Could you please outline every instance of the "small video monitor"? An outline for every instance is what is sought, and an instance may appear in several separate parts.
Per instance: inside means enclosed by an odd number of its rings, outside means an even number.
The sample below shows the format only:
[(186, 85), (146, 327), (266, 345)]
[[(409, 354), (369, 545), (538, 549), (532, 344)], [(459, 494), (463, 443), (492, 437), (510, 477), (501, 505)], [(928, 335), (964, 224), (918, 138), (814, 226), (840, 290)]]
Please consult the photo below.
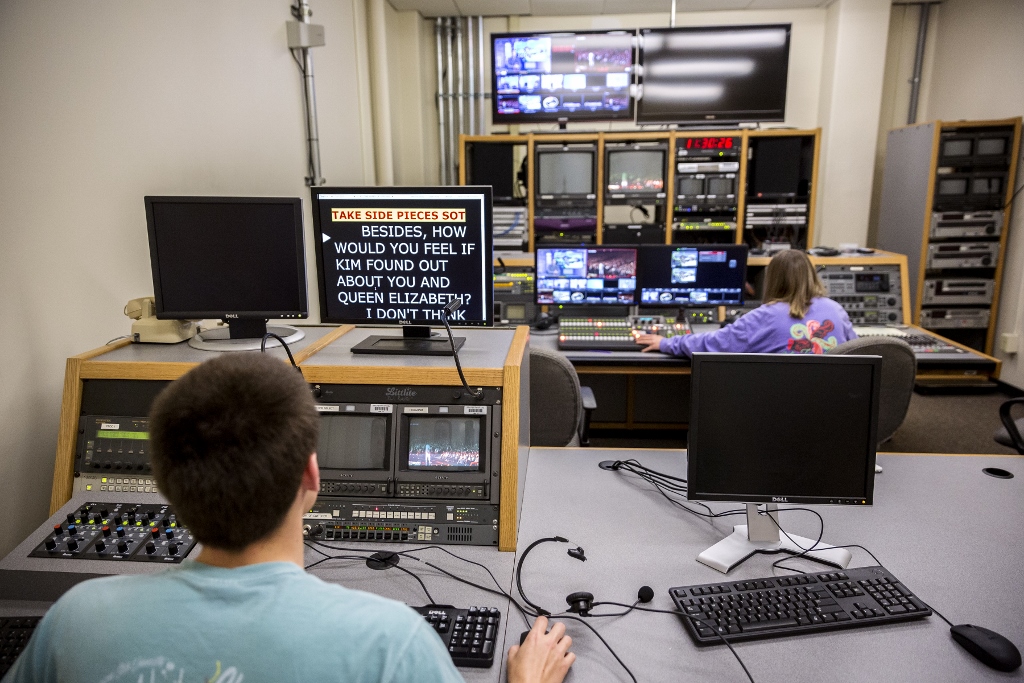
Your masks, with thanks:
[(742, 304), (746, 277), (747, 246), (743, 245), (708, 245), (696, 246), (646, 245), (641, 247), (637, 282), (641, 306), (706, 306)]
[(595, 152), (589, 150), (563, 149), (559, 147), (552, 149), (538, 149), (536, 156), (536, 171), (537, 193), (542, 196), (562, 198), (586, 197), (595, 194), (594, 183), (594, 164)]
[(321, 414), (320, 432), (317, 453), (320, 469), (355, 470), (390, 470), (389, 446), (390, 442), (390, 422), (388, 417), (382, 416), (338, 413), (340, 414)]
[(469, 472), (481, 470), (481, 433), (482, 417), (457, 415), (449, 416), (430, 415), (409, 417), (407, 425), (408, 447), (406, 469), (413, 471)]
[(606, 184), (608, 193), (645, 194), (654, 194), (664, 192), (665, 186), (665, 162), (667, 149), (618, 149), (607, 151), (607, 167)]
[(542, 304), (581, 305), (589, 304), (604, 305), (629, 305), (634, 303), (637, 284), (637, 248), (609, 247), (580, 248), (537, 248), (536, 253), (536, 303)]

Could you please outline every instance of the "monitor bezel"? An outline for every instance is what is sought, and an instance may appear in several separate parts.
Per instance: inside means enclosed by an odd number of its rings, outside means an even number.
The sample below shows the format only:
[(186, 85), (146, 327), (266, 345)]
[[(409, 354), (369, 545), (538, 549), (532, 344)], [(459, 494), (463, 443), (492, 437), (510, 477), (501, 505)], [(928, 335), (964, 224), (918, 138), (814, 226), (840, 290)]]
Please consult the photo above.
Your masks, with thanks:
[[(317, 445), (318, 465), (322, 480), (331, 481), (387, 481), (393, 477), (395, 457), (395, 421), (393, 413), (374, 412), (372, 406), (361, 404), (351, 404), (317, 403), (316, 407), (321, 420), (334, 417), (384, 418), (386, 424), (385, 445), (385, 468), (346, 468), (326, 465), (319, 459), (324, 455), (320, 450), (319, 440)], [(346, 406), (354, 406), (353, 411), (346, 410)]]
[[(609, 143), (604, 146), (604, 173), (602, 174), (603, 192), (606, 204), (612, 199), (622, 196), (629, 198), (660, 198), (669, 196), (668, 178), (670, 173), (669, 165), (671, 161), (669, 146), (667, 142), (643, 142), (639, 143)], [(634, 153), (636, 152), (658, 154), (662, 154), (662, 178), (663, 186), (661, 190), (651, 190), (647, 189), (639, 190), (619, 189), (613, 190), (608, 187), (608, 177), (612, 155), (619, 153)]]
[[(635, 100), (636, 121), (637, 125), (682, 123), (689, 124), (701, 123), (706, 124), (732, 124), (756, 122), (784, 122), (787, 105), (792, 37), (792, 23), (778, 23), (776, 24), (756, 24), (689, 26), (668, 28), (642, 28), (638, 30), (638, 43), (635, 53), (637, 91), (639, 95)], [(643, 42), (645, 36), (654, 33), (694, 33), (712, 31), (725, 31), (775, 29), (784, 29), (786, 33), (785, 47), (787, 66), (784, 86), (785, 94), (781, 111), (775, 116), (766, 117), (761, 115), (726, 117), (719, 118), (711, 115), (695, 113), (683, 116), (647, 115), (643, 113), (643, 99), (642, 95), (644, 56)]]
[[(491, 90), (494, 94), (491, 98), (491, 118), (493, 126), (514, 123), (541, 123), (556, 122), (567, 123), (584, 121), (589, 122), (612, 122), (631, 121), (635, 120), (636, 101), (632, 93), (632, 87), (636, 82), (636, 69), (638, 57), (636, 43), (636, 30), (609, 29), (603, 30), (523, 32), (495, 33), (490, 35), (491, 68)], [(597, 112), (552, 113), (542, 112), (535, 114), (498, 114), (498, 104), (497, 71), (494, 66), (495, 62), (495, 48), (497, 40), (505, 38), (526, 38), (548, 36), (577, 36), (580, 35), (622, 35), (631, 37), (631, 47), (630, 88), (628, 94), (629, 108), (621, 112), (608, 112), (604, 110)]]
[[(433, 194), (443, 195), (458, 194), (467, 195), (484, 194), (484, 252), (490, 256), (484, 259), (484, 268), (482, 288), (483, 302), (482, 321), (460, 321), (450, 327), (494, 327), (493, 312), (493, 229), (493, 196), (491, 186), (460, 185), (427, 187), (413, 186), (311, 187), (314, 235), (322, 235), (319, 205), (320, 195), (349, 193), (356, 194), (367, 194), (377, 192), (381, 194)], [(442, 326), (441, 320), (392, 321), (357, 318), (330, 317), (327, 310), (327, 296), (322, 244), (317, 237), (315, 262), (317, 275), (320, 322), (330, 324), (349, 324), (388, 328), (400, 328), (412, 325)]]
[(658, 302), (643, 302), (643, 289), (641, 276), (644, 254), (664, 250), (667, 254), (670, 250), (691, 248), (699, 251), (732, 248), (742, 248), (744, 255), (742, 269), (742, 282), (739, 303), (708, 302), (704, 304), (690, 304), (689, 306), (696, 308), (704, 308), (712, 306), (743, 306), (749, 256), (749, 245), (730, 243), (728, 244), (696, 244), (692, 245), (682, 244), (656, 245), (652, 244), (640, 246), (638, 256), (637, 279), (636, 295), (639, 299), (638, 304), (644, 308), (678, 308), (682, 306), (677, 302), (662, 303)]
[(864, 496), (845, 497), (837, 502), (837, 496), (793, 496), (782, 493), (777, 495), (718, 493), (703, 492), (698, 489), (700, 478), (700, 457), (693, 457), (694, 445), (700, 450), (700, 433), (698, 421), (691, 415), (688, 431), (687, 466), (687, 500), (748, 503), (847, 504), (872, 505), (877, 447), (877, 434), (882, 362), (881, 356), (872, 355), (762, 354), (736, 353), (709, 353), (699, 352), (693, 354), (691, 361), (691, 405), (696, 407), (700, 391), (701, 373), (703, 365), (725, 362), (730, 363), (759, 364), (768, 363), (831, 363), (839, 365), (860, 365), (870, 367), (872, 372), (871, 404), (876, 408), (870, 411), (867, 455), (865, 465), (864, 479), (866, 488)]
[[(455, 484), (478, 483), (489, 483), (488, 474), (492, 469), (492, 443), (489, 435), (492, 418), (490, 405), (486, 412), (477, 414), (468, 413), (412, 412), (407, 411), (408, 406), (403, 406), (403, 411), (399, 415), (397, 422), (398, 435), (394, 470), (397, 481), (401, 483), (430, 482), (442, 481)], [(476, 420), (478, 424), (480, 452), (478, 469), (414, 468), (409, 466), (410, 421), (417, 418), (436, 419), (464, 418)]]
[[(159, 319), (305, 319), (309, 317), (308, 285), (304, 239), (304, 228), (301, 199), (292, 197), (249, 197), (148, 195), (144, 197), (155, 302), (155, 315)], [(301, 310), (278, 310), (274, 309), (254, 310), (168, 310), (164, 305), (154, 211), (154, 204), (173, 203), (218, 204), (283, 204), (292, 206), (298, 277), (297, 284)]]
[[(596, 144), (587, 143), (579, 145), (536, 144), (534, 152), (534, 183), (536, 200), (547, 201), (563, 199), (572, 199), (576, 200), (583, 199), (596, 200), (597, 192), (598, 149)], [(541, 154), (570, 154), (568, 153), (587, 154), (591, 155), (591, 185), (592, 191), (588, 193), (542, 193), (540, 189), (541, 173), (540, 160)]]
[(565, 302), (541, 302), (539, 288), (539, 256), (541, 250), (571, 250), (582, 249), (587, 251), (603, 249), (632, 250), (636, 255), (636, 269), (639, 274), (640, 246), (633, 244), (612, 244), (590, 245), (559, 244), (561, 245), (537, 246), (534, 251), (534, 301), (535, 305), (562, 307), (566, 306), (575, 307), (618, 307), (638, 305), (639, 280), (637, 276), (637, 285), (633, 291), (633, 302), (628, 304), (619, 302), (613, 303)]

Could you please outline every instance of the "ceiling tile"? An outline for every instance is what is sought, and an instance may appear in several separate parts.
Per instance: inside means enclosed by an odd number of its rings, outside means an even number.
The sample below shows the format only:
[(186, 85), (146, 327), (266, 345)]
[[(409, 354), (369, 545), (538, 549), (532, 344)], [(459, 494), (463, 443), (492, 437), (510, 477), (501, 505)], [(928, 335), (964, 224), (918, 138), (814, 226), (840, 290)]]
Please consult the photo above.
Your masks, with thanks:
[(603, 8), (603, 0), (530, 0), (531, 15), (538, 16), (595, 15), (601, 15)]
[(530, 14), (530, 0), (454, 0), (464, 16), (501, 16), (524, 15)]
[(766, 10), (771, 9), (789, 9), (812, 8), (823, 7), (833, 0), (752, 0), (748, 9)]

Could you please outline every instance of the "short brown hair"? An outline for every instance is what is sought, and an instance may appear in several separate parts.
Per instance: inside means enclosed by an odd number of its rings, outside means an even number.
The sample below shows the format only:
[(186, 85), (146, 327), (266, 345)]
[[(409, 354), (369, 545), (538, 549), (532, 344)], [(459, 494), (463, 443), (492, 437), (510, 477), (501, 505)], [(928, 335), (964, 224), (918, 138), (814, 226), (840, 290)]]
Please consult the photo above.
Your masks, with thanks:
[(765, 274), (764, 297), (765, 303), (783, 302), (788, 304), (790, 316), (799, 320), (805, 316), (813, 298), (827, 296), (827, 291), (817, 274), (808, 256), (802, 251), (791, 249), (782, 252), (771, 258)]
[(308, 458), (316, 450), (319, 422), (310, 390), (300, 374), (277, 358), (256, 353), (230, 353), (206, 361), (169, 385), (155, 400), (151, 413), (152, 465), (157, 483), (181, 520), (204, 545), (236, 552), (278, 529), (296, 496)]

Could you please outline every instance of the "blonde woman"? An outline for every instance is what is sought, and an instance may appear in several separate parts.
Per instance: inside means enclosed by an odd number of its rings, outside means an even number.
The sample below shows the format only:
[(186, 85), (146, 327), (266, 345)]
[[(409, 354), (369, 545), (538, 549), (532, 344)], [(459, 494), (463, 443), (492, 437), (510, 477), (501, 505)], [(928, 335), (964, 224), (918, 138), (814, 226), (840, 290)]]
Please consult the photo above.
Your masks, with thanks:
[(672, 355), (688, 357), (695, 352), (772, 353), (825, 353), (838, 345), (857, 337), (847, 314), (839, 304), (826, 297), (826, 290), (805, 253), (797, 250), (783, 251), (771, 259), (765, 277), (764, 304), (740, 318), (734, 323), (714, 332), (667, 338), (651, 334), (640, 334), (635, 341), (643, 347), (642, 351), (658, 351)]

